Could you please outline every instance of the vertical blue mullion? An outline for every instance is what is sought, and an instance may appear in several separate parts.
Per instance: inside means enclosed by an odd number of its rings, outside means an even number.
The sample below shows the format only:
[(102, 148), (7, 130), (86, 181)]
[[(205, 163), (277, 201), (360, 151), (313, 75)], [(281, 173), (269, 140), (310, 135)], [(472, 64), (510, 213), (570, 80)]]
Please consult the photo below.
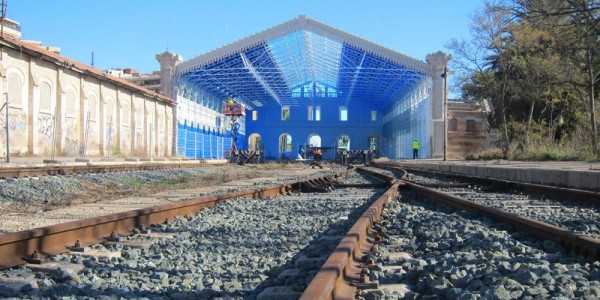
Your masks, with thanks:
[(176, 152), (180, 155), (181, 155), (185, 156), (185, 135), (186, 129), (187, 129), (185, 124), (181, 124), (177, 123), (178, 132), (177, 145), (178, 151)]
[(193, 157), (193, 130), (194, 132), (193, 124), (191, 124), (191, 125), (187, 127), (186, 135), (186, 139), (185, 156), (189, 158), (189, 157)]
[(203, 126), (201, 133), (202, 131), (201, 139), (201, 143), (200, 148), (201, 146), (201, 156), (204, 160), (206, 158), (205, 153), (205, 138), (206, 134), (205, 129)]
[(231, 132), (227, 131), (224, 133), (224, 137), (223, 141), (224, 145), (223, 146), (224, 150), (224, 154), (226, 153), (230, 153), (231, 149), (231, 142), (230, 133)]
[(210, 130), (209, 128), (205, 128), (204, 131), (203, 146), (203, 152), (204, 150), (203, 157), (206, 158), (210, 158), (210, 150), (209, 146)]
[(195, 129), (194, 134), (194, 158), (199, 158), (198, 155), (198, 145), (199, 131), (199, 123), (198, 125)]
[(213, 153), (213, 158), (217, 159), (218, 149), (218, 133), (215, 129), (215, 131), (213, 131), (212, 139), (213, 145), (212, 143)]

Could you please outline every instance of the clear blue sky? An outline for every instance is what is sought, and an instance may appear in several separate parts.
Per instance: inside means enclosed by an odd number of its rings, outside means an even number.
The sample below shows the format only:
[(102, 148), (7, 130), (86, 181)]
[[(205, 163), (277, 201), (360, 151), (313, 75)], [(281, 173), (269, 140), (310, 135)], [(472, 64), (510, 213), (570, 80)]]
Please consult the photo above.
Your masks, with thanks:
[(146, 73), (160, 69), (154, 55), (168, 50), (182, 55), (187, 60), (230, 43), (304, 14), (311, 18), (423, 61), (426, 55), (440, 50), (448, 52), (444, 45), (452, 38), (467, 37), (472, 14), (483, 5), (483, 0), (418, 0), (362, 1), (342, 0), (298, 1), (272, 0), (264, 1), (188, 0), (8, 0), (7, 17), (21, 23), (24, 39), (43, 41), (43, 45), (60, 46), (62, 55), (89, 65), (94, 51), (95, 68), (105, 70), (111, 68), (133, 68)]

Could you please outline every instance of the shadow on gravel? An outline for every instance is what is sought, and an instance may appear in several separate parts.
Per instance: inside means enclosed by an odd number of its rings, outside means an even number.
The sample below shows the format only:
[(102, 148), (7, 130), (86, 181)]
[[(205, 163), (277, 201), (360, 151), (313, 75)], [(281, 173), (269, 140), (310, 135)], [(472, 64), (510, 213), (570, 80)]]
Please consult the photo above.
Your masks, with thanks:
[[(300, 296), (312, 280), (321, 267), (342, 239), (347, 236), (347, 233), (354, 224), (372, 203), (379, 198), (383, 194), (384, 190), (378, 190), (369, 200), (362, 205), (358, 207), (348, 215), (348, 219), (339, 221), (317, 235), (310, 244), (303, 248), (284, 265), (272, 269), (268, 274), (269, 278), (266, 279), (252, 291), (243, 295), (244, 299), (255, 299), (261, 292), (270, 287), (283, 286), (288, 286)], [(300, 270), (297, 274), (292, 271), (287, 271), (289, 275), (282, 276), (282, 273), (287, 270)], [(333, 236), (327, 234), (332, 231), (341, 233)], [(346, 252), (350, 252), (349, 248)]]
[[(171, 269), (163, 267), (158, 264), (156, 268), (151, 268), (152, 274), (148, 284), (133, 281), (126, 284), (130, 275), (149, 271), (148, 267), (129, 264), (122, 261), (106, 262), (96, 262), (80, 258), (79, 262), (94, 270), (102, 276), (96, 276), (91, 284), (81, 282), (81, 278), (95, 276), (84, 270), (81, 274), (70, 275), (65, 273), (51, 275), (51, 279), (42, 279), (38, 289), (25, 289), (18, 293), (0, 290), (0, 296), (9, 297), (25, 296), (30, 298), (41, 297), (73, 299), (88, 298), (108, 298), (113, 297), (129, 299), (144, 297), (151, 299), (205, 299), (220, 298), (229, 299), (233, 298), (256, 299), (259, 293), (269, 287), (282, 286), (287, 286), (299, 296), (309, 284), (322, 265), (351, 227), (371, 204), (383, 194), (384, 190), (377, 190), (365, 203), (353, 209), (346, 219), (339, 219), (324, 230), (314, 234), (313, 240), (306, 246), (300, 250), (283, 265), (273, 268), (265, 273), (267, 277), (256, 288), (244, 291), (244, 287), (231, 291), (218, 291), (205, 286), (200, 282), (193, 281), (185, 285), (180, 282), (173, 283), (169, 281), (170, 276), (164, 281), (159, 274), (176, 274), (180, 279), (195, 271), (182, 269)], [(151, 290), (152, 282), (163, 280), (162, 286), (166, 289), (156, 290)], [(186, 231), (182, 228), (175, 228), (163, 232), (174, 233)], [(279, 228), (275, 227), (269, 235), (274, 236), (278, 235)], [(217, 234), (219, 230), (203, 232), (203, 234)], [(225, 284), (230, 279), (226, 278), (218, 278)], [(125, 256), (124, 261), (130, 260), (137, 261)], [(282, 275), (285, 270), (300, 270), (298, 271), (288, 271)], [(115, 286), (128, 286), (124, 289)], [(78, 258), (74, 258), (70, 261), (76, 262)], [(45, 282), (49, 280), (54, 282)]]

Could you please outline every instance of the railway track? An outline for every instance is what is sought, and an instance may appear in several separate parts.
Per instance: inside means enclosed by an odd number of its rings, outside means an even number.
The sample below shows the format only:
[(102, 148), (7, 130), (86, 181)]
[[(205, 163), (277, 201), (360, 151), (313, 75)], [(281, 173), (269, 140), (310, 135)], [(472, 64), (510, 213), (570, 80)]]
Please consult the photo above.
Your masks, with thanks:
[[(489, 202), (460, 199), (459, 195), (481, 197), (482, 190), (471, 183), (482, 179), (473, 179), (467, 183), (456, 180), (418, 183), (409, 181), (415, 176), (402, 177), (398, 201), (391, 201), (379, 218), (372, 217), (372, 222), (362, 230), (368, 242), (354, 247), (340, 244), (334, 253), (343, 252), (347, 255), (337, 261), (338, 265), (345, 265), (343, 269), (326, 263), (303, 295), (302, 299), (326, 298), (347, 299), (357, 296), (361, 299), (435, 297), (443, 297), (451, 299), (462, 297), (466, 299), (484, 297), (507, 299), (523, 297), (600, 297), (600, 240), (530, 218), (488, 206)], [(594, 202), (599, 195), (585, 191), (573, 191), (554, 187), (534, 186), (503, 181), (494, 183), (495, 187), (512, 188), (511, 192), (518, 192), (517, 199), (523, 201), (522, 190), (529, 190), (557, 197), (568, 195), (567, 199), (585, 202), (584, 206)], [(592, 199), (582, 199), (582, 195), (593, 196)], [(387, 167), (387, 172), (400, 169)], [(358, 248), (361, 255), (352, 255)]]
[[(169, 207), (141, 210), (121, 215), (114, 220), (128, 225), (98, 225), (98, 220), (89, 221), (89, 238), (77, 246), (91, 245), (96, 250), (117, 254), (103, 258), (85, 258), (71, 253), (54, 256), (49, 260), (64, 267), (52, 269), (45, 278), (32, 267), (12, 269), (0, 273), (0, 278), (19, 278), (21, 286), (13, 295), (78, 296), (95, 297), (109, 293), (129, 297), (172, 297), (190, 299), (220, 297), (270, 299), (296, 298), (307, 299), (363, 299), (417, 297), (475, 298), (486, 297), (505, 299), (524, 297), (599, 297), (600, 291), (599, 240), (501, 209), (508, 203), (522, 203), (527, 199), (527, 205), (546, 205), (555, 211), (557, 204), (548, 204), (548, 198), (525, 198), (522, 194), (502, 193), (488, 194), (492, 198), (515, 196), (494, 208), (481, 197), (482, 187), (454, 179), (433, 181), (411, 175), (402, 170), (365, 167), (337, 173), (296, 183), (191, 200), (183, 204), (177, 213)], [(30, 253), (32, 248), (62, 243), (62, 252), (49, 247), (44, 253), (64, 252), (64, 238), (49, 238), (61, 231), (56, 228), (29, 232), (33, 240), (21, 243)], [(132, 227), (135, 234), (125, 239), (114, 236), (113, 242), (95, 245), (113, 232), (130, 235)], [(156, 224), (151, 233), (139, 228), (141, 224)], [(237, 199), (241, 197), (271, 200), (263, 201)], [(75, 235), (66, 233), (74, 244)], [(196, 214), (203, 206), (211, 208)], [(494, 184), (506, 188), (507, 182)], [(0, 254), (8, 252), (0, 247)]]
[(177, 162), (167, 161), (159, 163), (155, 162), (117, 163), (88, 164), (82, 165), (58, 165), (36, 166), (25, 167), (21, 166), (8, 166), (0, 167), (0, 178), (6, 179), (13, 178), (32, 177), (66, 175), (96, 173), (104, 173), (134, 171), (151, 170), (183, 168), (193, 168), (203, 166), (211, 166), (201, 160), (190, 160), (188, 161), (179, 161)]

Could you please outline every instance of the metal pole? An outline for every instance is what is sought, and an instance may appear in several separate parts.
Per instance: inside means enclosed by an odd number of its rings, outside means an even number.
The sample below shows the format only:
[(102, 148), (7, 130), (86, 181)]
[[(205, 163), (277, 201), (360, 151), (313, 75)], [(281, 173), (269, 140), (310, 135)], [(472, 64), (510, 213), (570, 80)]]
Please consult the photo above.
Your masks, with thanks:
[(56, 138), (56, 122), (58, 111), (58, 105), (56, 105), (55, 110), (55, 112), (53, 120), (53, 128), (52, 141), (51, 160), (55, 161), (55, 156)]
[(447, 67), (444, 67), (444, 70), (442, 75), (441, 75), (443, 79), (443, 129), (443, 161), (446, 161), (447, 157), (447, 93), (446, 89), (447, 79)]
[(110, 158), (111, 147), (112, 133), (112, 115), (111, 115), (109, 123), (109, 134), (108, 145), (107, 158)]
[(149, 123), (149, 132), (150, 130), (149, 137), (149, 149), (148, 156), (150, 160), (152, 156), (152, 125), (153, 124)]
[(6, 99), (5, 105), (6, 113), (6, 118), (5, 122), (6, 132), (6, 150), (7, 154), (6, 161), (8, 163), (10, 163), (10, 155), (9, 136), (9, 105), (8, 92), (5, 93)]
[(89, 128), (90, 116), (91, 112), (89, 111), (87, 112), (86, 129), (84, 139), (83, 157), (84, 159), (86, 158), (87, 146), (88, 139), (89, 135)]
[(134, 155), (135, 147), (136, 129), (136, 125), (134, 121), (133, 123), (132, 131), (131, 146), (130, 154), (133, 158)]

